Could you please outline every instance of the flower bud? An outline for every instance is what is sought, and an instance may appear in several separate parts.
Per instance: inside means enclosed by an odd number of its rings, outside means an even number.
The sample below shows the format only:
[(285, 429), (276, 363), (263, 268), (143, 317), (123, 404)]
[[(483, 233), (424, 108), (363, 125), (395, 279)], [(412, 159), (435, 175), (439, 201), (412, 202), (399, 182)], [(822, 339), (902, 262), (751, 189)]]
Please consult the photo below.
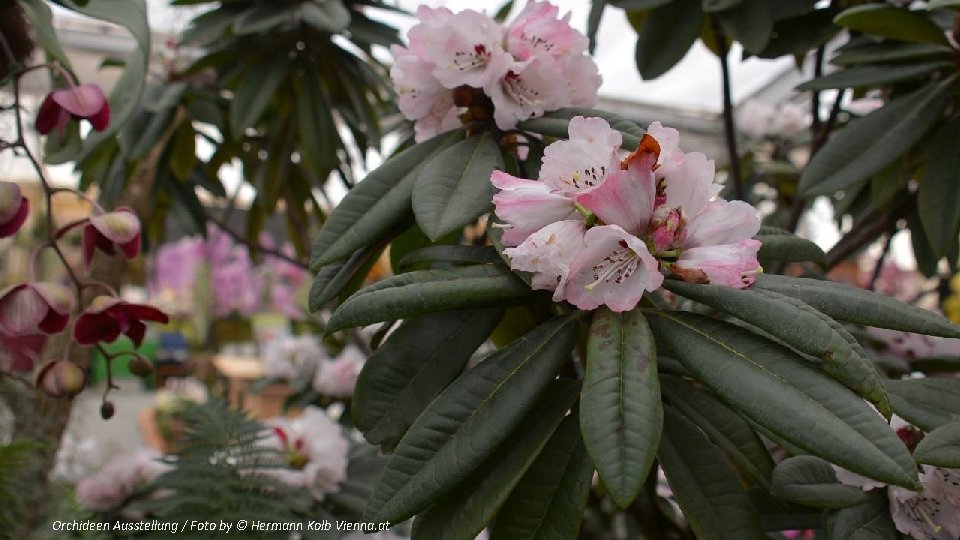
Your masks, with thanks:
[(45, 365), (37, 375), (37, 386), (45, 393), (53, 398), (71, 397), (83, 390), (86, 382), (86, 372), (74, 363), (67, 361), (54, 361)]
[(152, 363), (142, 356), (137, 356), (128, 361), (128, 368), (131, 373), (140, 378), (145, 378), (152, 374), (154, 370)]
[(114, 416), (115, 411), (115, 407), (113, 403), (109, 401), (104, 401), (100, 408), (100, 412), (101, 416), (104, 420), (108, 420)]

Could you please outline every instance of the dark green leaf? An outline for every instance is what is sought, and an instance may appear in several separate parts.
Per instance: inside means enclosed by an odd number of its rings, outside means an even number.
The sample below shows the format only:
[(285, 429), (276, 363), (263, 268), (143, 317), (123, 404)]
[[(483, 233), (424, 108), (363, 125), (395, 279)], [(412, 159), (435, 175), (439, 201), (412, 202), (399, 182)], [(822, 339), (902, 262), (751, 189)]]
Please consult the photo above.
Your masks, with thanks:
[(346, 29), (350, 24), (351, 18), (350, 11), (346, 8), (341, 0), (327, 0), (319, 3), (311, 2), (307, 2), (300, 4), (299, 13), (301, 20), (318, 31), (330, 33), (337, 33)]
[(418, 516), (414, 521), (411, 538), (415, 540), (473, 540), (494, 516), (507, 499), (511, 492), (547, 445), (555, 446), (559, 436), (572, 432), (577, 435), (577, 416), (564, 417), (575, 400), (579, 389), (579, 384), (566, 378), (553, 382), (544, 393), (544, 398), (537, 404), (494, 453), (467, 479)]
[(927, 3), (927, 9), (930, 10), (949, 7), (952, 8), (960, 8), (960, 0), (929, 0)]
[(260, 60), (249, 67), (244, 73), (236, 88), (234, 98), (230, 105), (230, 119), (232, 136), (237, 140), (241, 139), (246, 129), (255, 125), (262, 115), (267, 106), (274, 97), (280, 85), (288, 74), (289, 64), (270, 55), (264, 55)]
[(328, 332), (390, 320), (395, 320), (443, 310), (487, 307), (500, 301), (514, 299), (531, 294), (529, 287), (506, 268), (490, 265), (476, 265), (446, 269), (418, 271), (398, 275), (377, 282), (359, 291), (347, 299), (332, 315), (327, 326)]
[(601, 117), (610, 124), (612, 129), (620, 131), (623, 136), (623, 149), (636, 149), (646, 131), (634, 122), (619, 115), (595, 109), (577, 108), (565, 108), (549, 112), (539, 118), (523, 121), (518, 124), (518, 128), (532, 132), (562, 139), (568, 138), (568, 123), (574, 116), (595, 117)]
[(702, 0), (702, 8), (704, 12), (719, 12), (735, 8), (744, 4), (745, 0)]
[[(746, 51), (756, 54), (762, 52), (771, 38), (774, 24), (772, 13), (772, 3), (767, 0), (739, 0), (730, 9), (722, 8), (717, 15), (726, 32), (736, 40), (741, 43)], [(711, 2), (729, 4), (729, 0), (704, 0), (704, 9), (708, 11), (707, 4)]]
[(319, 311), (330, 301), (342, 293), (348, 284), (360, 278), (364, 278), (383, 250), (383, 243), (378, 243), (358, 250), (347, 259), (329, 264), (319, 269), (309, 292), (309, 301), (308, 305), (311, 312)]
[(703, 16), (701, 0), (675, 0), (652, 10), (639, 30), (635, 54), (636, 64), (642, 78), (647, 80), (656, 78), (665, 73), (678, 63), (685, 55), (699, 35)]
[(198, 160), (196, 153), (196, 133), (193, 128), (192, 124), (188, 121), (184, 121), (175, 131), (170, 145), (169, 163), (170, 169), (176, 179), (184, 182), (192, 172)]
[(922, 224), (921, 219), (915, 208), (906, 217), (907, 225), (910, 231), (910, 238), (917, 270), (924, 276), (928, 278), (934, 277), (938, 272), (940, 258), (934, 252), (925, 230)]
[(960, 227), (960, 117), (951, 120), (939, 130), (932, 140), (917, 197), (918, 213), (931, 246), (937, 258), (945, 256), (958, 240), (958, 227)]
[(864, 117), (853, 121), (835, 133), (812, 159), (800, 178), (799, 190), (805, 195), (829, 194), (848, 187), (882, 170), (904, 153), (927, 133), (941, 116), (950, 96), (955, 76), (945, 81), (930, 84), (918, 90), (894, 100)]
[(28, 19), (33, 33), (33, 37), (50, 57), (56, 60), (65, 68), (72, 71), (71, 62), (62, 48), (53, 25), (52, 13), (48, 4), (42, 0), (19, 0), (19, 3)]
[(609, 0), (611, 5), (629, 11), (649, 10), (664, 5), (674, 0)]
[(278, 31), (280, 26), (294, 21), (294, 13), (296, 9), (296, 4), (279, 3), (256, 4), (248, 9), (235, 18), (232, 28), (234, 35), (244, 35)]
[(885, 385), (890, 396), (892, 405), (895, 413), (917, 427), (928, 432), (950, 423), (960, 421), (960, 380), (954, 379), (927, 378), (925, 379), (893, 380), (885, 381)]
[(866, 493), (860, 488), (839, 483), (833, 468), (829, 463), (817, 457), (804, 455), (789, 458), (779, 463), (773, 471), (772, 479), (773, 495), (793, 503), (821, 508), (843, 508), (863, 503), (868, 499)]
[(847, 88), (857, 88), (882, 86), (903, 81), (921, 78), (929, 76), (931, 72), (951, 66), (950, 62), (935, 61), (931, 62), (913, 64), (873, 65), (850, 67), (806, 82), (797, 86), (796, 90), (817, 90)]
[(664, 408), (664, 431), (658, 454), (659, 460), (678, 504), (698, 540), (757, 540), (765, 538), (755, 509), (740, 483), (740, 479), (725, 457), (695, 425), (671, 408)]
[(314, 163), (320, 168), (329, 170), (335, 168), (338, 164), (337, 149), (342, 145), (332, 114), (332, 109), (323, 90), (322, 86), (316, 74), (309, 70), (305, 70), (301, 77), (295, 80), (296, 110), (298, 125), (297, 131), (302, 143), (304, 158)]
[(357, 427), (371, 444), (394, 446), (431, 401), (452, 381), (457, 377), (471, 356), (495, 328), (503, 314), (502, 310), (492, 310), (443, 312), (407, 320), (368, 358), (358, 378), (354, 398), (353, 419)]
[(774, 465), (769, 453), (748, 422), (709, 393), (689, 381), (679, 377), (661, 374), (661, 387), (665, 400), (687, 418), (698, 426), (714, 444), (724, 451), (738, 469), (756, 484), (768, 489)]
[(576, 538), (579, 530), (591, 483), (593, 466), (581, 437), (576, 416), (570, 416), (563, 423), (526, 473), (497, 514), (490, 536), (491, 540), (543, 540)]
[(594, 314), (587, 345), (587, 364), (581, 403), (581, 428), (586, 446), (600, 476), (615, 502), (622, 508), (626, 508), (637, 496), (648, 474), (656, 455), (663, 421), (654, 341), (642, 312), (638, 310), (622, 314), (603, 309)]
[(796, 447), (863, 475), (889, 483), (913, 487), (917, 484), (916, 466), (903, 444), (884, 421), (868, 404), (817, 368), (802, 360), (792, 351), (731, 324), (691, 313), (650, 311), (647, 317), (658, 341), (658, 350), (673, 354), (693, 376), (725, 401), (758, 424)]
[(427, 162), (419, 172), (412, 199), (412, 206), (419, 225), (426, 235), (434, 241), (452, 231), (457, 230), (474, 221), (491, 207), (491, 200), (496, 191), (490, 180), (492, 171), (505, 168), (499, 148), (488, 131), (460, 142), (440, 152)]
[(486, 360), (455, 381), (433, 401), (406, 433), (391, 456), (368, 505), (363, 521), (381, 522), (386, 521), (399, 522), (426, 508), (445, 492), (468, 477), (504, 440), (535, 404), (554, 379), (561, 366), (567, 361), (576, 336), (577, 318), (569, 315), (549, 321)]
[(960, 420), (939, 427), (926, 435), (915, 448), (914, 457), (918, 462), (946, 468), (960, 469)]
[(408, 267), (414, 264), (428, 262), (465, 262), (478, 264), (495, 263), (503, 263), (502, 259), (495, 249), (489, 246), (440, 245), (438, 246), (428, 246), (409, 253), (399, 261), (399, 267)]
[[(776, 22), (771, 39), (762, 52), (757, 55), (761, 58), (772, 59), (787, 55), (798, 56), (806, 55), (810, 51), (829, 41), (840, 29), (832, 24), (832, 20), (837, 11), (831, 8), (827, 9), (818, 9), (794, 16), (780, 19)], [(778, 0), (775, 5), (783, 4), (785, 0)]]
[(900, 41), (949, 45), (944, 33), (925, 13), (883, 4), (867, 4), (852, 7), (842, 12), (834, 19), (835, 23), (855, 31), (879, 36)]
[(825, 369), (838, 380), (875, 404), (886, 417), (891, 415), (890, 404), (879, 375), (873, 364), (854, 337), (837, 322), (801, 301), (777, 292), (759, 288), (737, 289), (715, 285), (698, 285), (675, 280), (666, 280), (664, 286), (670, 291), (717, 309), (749, 323), (782, 340), (799, 351), (823, 360)]
[(799, 237), (785, 230), (769, 227), (765, 227), (754, 237), (763, 243), (758, 253), (758, 258), (761, 264), (766, 266), (774, 261), (781, 262), (792, 262), (811, 261), (822, 267), (826, 266), (827, 262), (825, 253), (812, 241)]
[(924, 44), (890, 43), (870, 43), (853, 47), (845, 47), (838, 51), (837, 55), (830, 62), (837, 65), (849, 65), (875, 63), (912, 62), (941, 61), (948, 61), (951, 57), (951, 49), (942, 45)]
[(858, 324), (945, 337), (960, 337), (960, 327), (938, 314), (867, 290), (836, 282), (820, 280), (762, 274), (758, 275), (754, 287), (774, 291), (800, 300), (834, 319)]
[(602, 18), (602, 16), (607, 4), (607, 0), (591, 0), (591, 8), (588, 17), (587, 30), (586, 34), (589, 40), (588, 51), (591, 55), (594, 54), (597, 41), (597, 34)]
[(410, 201), (419, 166), (432, 155), (462, 139), (463, 131), (458, 131), (439, 136), (414, 146), (392, 157), (372, 172), (361, 182), (353, 188), (330, 215), (317, 235), (312, 250), (311, 268), (315, 269), (344, 257), (385, 235), (393, 229), (410, 214)]
[(897, 540), (899, 537), (890, 516), (890, 503), (886, 494), (880, 490), (867, 494), (867, 501), (854, 507), (846, 508), (829, 514), (827, 520), (827, 530), (829, 540)]

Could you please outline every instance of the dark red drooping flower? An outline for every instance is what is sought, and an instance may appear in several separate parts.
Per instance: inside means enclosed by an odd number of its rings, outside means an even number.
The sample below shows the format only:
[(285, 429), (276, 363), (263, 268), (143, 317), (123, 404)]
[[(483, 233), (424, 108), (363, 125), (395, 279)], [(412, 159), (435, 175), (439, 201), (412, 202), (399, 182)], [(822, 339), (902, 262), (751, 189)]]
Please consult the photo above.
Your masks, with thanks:
[(110, 113), (109, 103), (102, 89), (97, 85), (92, 83), (53, 91), (48, 94), (41, 105), (36, 118), (36, 128), (38, 132), (45, 135), (55, 130), (61, 135), (71, 119), (85, 119), (90, 122), (94, 130), (102, 131), (109, 125)]
[(19, 336), (12, 336), (0, 331), (0, 371), (7, 372), (15, 371), (26, 372), (32, 371), (39, 358), (46, 341), (46, 336), (39, 334), (31, 334)]
[(75, 294), (69, 287), (51, 282), (35, 282), (14, 285), (0, 291), (0, 330), (12, 336), (19, 336), (37, 333), (38, 330), (47, 334), (60, 333), (66, 326), (75, 305)]
[(98, 249), (109, 255), (114, 255), (118, 247), (127, 259), (133, 259), (139, 254), (141, 242), (141, 231), (140, 222), (133, 210), (126, 207), (120, 207), (114, 211), (90, 217), (83, 231), (83, 255), (85, 263), (89, 264), (93, 257), (95, 250)]
[(137, 348), (142, 343), (146, 329), (144, 321), (166, 323), (170, 320), (165, 313), (153, 306), (126, 302), (118, 298), (110, 296), (97, 296), (78, 318), (74, 327), (74, 337), (77, 342), (83, 345), (90, 345), (101, 342), (112, 342), (122, 334), (127, 335)]
[(23, 196), (19, 185), (11, 182), (0, 182), (0, 239), (14, 235), (21, 227), (27, 218), (29, 211), (29, 201)]

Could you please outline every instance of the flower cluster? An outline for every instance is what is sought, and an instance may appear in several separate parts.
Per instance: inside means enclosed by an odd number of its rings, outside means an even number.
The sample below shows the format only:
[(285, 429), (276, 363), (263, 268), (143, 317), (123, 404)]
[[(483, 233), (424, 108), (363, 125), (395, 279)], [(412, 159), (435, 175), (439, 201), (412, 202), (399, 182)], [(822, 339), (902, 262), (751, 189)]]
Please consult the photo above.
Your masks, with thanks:
[(270, 471), (282, 481), (293, 486), (307, 488), (317, 501), (322, 501), (326, 494), (338, 492), (340, 484), (346, 480), (347, 472), (349, 444), (339, 425), (330, 418), (323, 409), (309, 405), (297, 419), (278, 418), (267, 423), (273, 430), (274, 437), (268, 440), (281, 454), (289, 468)]
[[(891, 516), (898, 531), (917, 540), (937, 540), (943, 538), (960, 538), (960, 470), (922, 465), (921, 491), (914, 491), (896, 486), (889, 486), (887, 490)], [(891, 420), (891, 426), (911, 452), (926, 434), (895, 415)], [(835, 466), (837, 477), (841, 483), (861, 488), (866, 491), (884, 487), (884, 483), (869, 479)]]
[(331, 398), (350, 398), (353, 394), (358, 375), (366, 359), (364, 352), (354, 344), (347, 344), (336, 357), (330, 357), (320, 340), (310, 334), (301, 336), (282, 338), (270, 343), (263, 352), (267, 377), (291, 381), (299, 379), (313, 379), (313, 389), (318, 393)]
[(594, 106), (601, 80), (596, 65), (585, 53), (588, 39), (569, 25), (569, 14), (559, 18), (559, 9), (548, 2), (531, 0), (513, 22), (505, 27), (486, 15), (472, 9), (454, 13), (445, 8), (420, 7), (417, 12), (420, 22), (409, 31), (409, 47), (392, 46), (395, 62), (390, 74), (399, 98), (400, 111), (409, 119), (415, 121), (416, 140), (420, 141), (472, 121), (488, 119), (491, 114), (500, 130), (512, 129), (518, 121), (542, 115), (547, 111), (569, 106)]
[(556, 142), (546, 147), (538, 180), (525, 180), (496, 170), (490, 180), (500, 191), (494, 198), (495, 212), (506, 228), (502, 238), (513, 269), (534, 273), (532, 287), (554, 291), (554, 301), (565, 300), (585, 310), (605, 305), (617, 312), (633, 309), (645, 292), (660, 288), (666, 273), (687, 281), (742, 288), (751, 284), (760, 268), (756, 255), (761, 243), (751, 238), (761, 226), (753, 206), (740, 201), (725, 201), (717, 196), (722, 186), (714, 182), (715, 164), (700, 152), (685, 153), (680, 149), (678, 131), (653, 122), (636, 150), (621, 160), (618, 153), (623, 137), (601, 118), (574, 117), (569, 124), (569, 140)]

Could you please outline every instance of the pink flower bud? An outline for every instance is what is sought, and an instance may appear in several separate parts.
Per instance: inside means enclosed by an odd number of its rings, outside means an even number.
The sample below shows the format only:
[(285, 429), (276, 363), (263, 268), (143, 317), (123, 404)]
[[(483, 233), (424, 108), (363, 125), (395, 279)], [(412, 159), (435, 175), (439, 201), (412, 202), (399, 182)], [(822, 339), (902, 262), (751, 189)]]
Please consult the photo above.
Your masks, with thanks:
[(100, 342), (112, 342), (121, 334), (126, 334), (138, 348), (142, 342), (146, 331), (146, 327), (143, 321), (160, 322), (166, 324), (169, 320), (168, 316), (160, 310), (150, 305), (128, 303), (118, 298), (109, 296), (97, 296), (79, 317), (74, 327), (74, 338), (80, 345), (90, 345)]
[(86, 372), (74, 363), (67, 361), (54, 361), (45, 365), (37, 375), (37, 386), (45, 393), (53, 398), (71, 397), (79, 393), (84, 388), (86, 381)]
[(36, 282), (10, 286), (0, 292), (0, 330), (14, 336), (19, 336), (36, 333), (38, 329), (47, 335), (61, 332), (65, 327), (75, 306), (75, 296), (70, 288), (56, 283), (48, 282)]
[(9, 182), (0, 182), (0, 239), (14, 235), (21, 227), (25, 221), (29, 211), (29, 201), (22, 195), (21, 188), (17, 184)]
[(95, 131), (102, 131), (108, 126), (110, 117), (109, 103), (102, 89), (97, 84), (87, 84), (64, 89), (55, 90), (48, 94), (41, 105), (36, 120), (37, 131), (45, 135), (55, 130), (61, 135), (71, 118), (88, 120)]
[(120, 207), (114, 211), (99, 215), (91, 216), (83, 232), (83, 252), (85, 264), (89, 264), (93, 257), (94, 251), (98, 249), (109, 255), (115, 255), (117, 246), (127, 259), (133, 259), (139, 254), (141, 241), (141, 229), (139, 220), (132, 210), (126, 207)]

